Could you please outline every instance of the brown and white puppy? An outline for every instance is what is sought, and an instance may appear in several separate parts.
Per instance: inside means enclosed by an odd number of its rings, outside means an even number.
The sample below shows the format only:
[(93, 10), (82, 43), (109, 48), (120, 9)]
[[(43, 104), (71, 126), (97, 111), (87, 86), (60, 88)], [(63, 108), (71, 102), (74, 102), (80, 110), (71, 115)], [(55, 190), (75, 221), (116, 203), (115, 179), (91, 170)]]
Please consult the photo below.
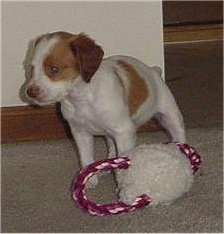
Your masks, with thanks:
[[(153, 117), (157, 118), (160, 122), (168, 131), (172, 135), (172, 141), (185, 142), (185, 134), (182, 116), (170, 91), (161, 77), (161, 70), (157, 67), (149, 67), (135, 58), (124, 56), (114, 56), (103, 59), (104, 52), (101, 47), (94, 42), (95, 41), (83, 34), (74, 35), (66, 32), (57, 32), (40, 36), (36, 41), (34, 47), (34, 53), (31, 60), (31, 74), (26, 83), (26, 96), (35, 103), (41, 105), (52, 104), (50, 103), (61, 102), (61, 109), (64, 116), (67, 120), (78, 146), (82, 166), (92, 163), (94, 159), (93, 135), (105, 135), (108, 141), (109, 147), (109, 155), (114, 156), (117, 151), (119, 156), (136, 146), (136, 129), (147, 121)], [(97, 183), (96, 178), (93, 182)]]

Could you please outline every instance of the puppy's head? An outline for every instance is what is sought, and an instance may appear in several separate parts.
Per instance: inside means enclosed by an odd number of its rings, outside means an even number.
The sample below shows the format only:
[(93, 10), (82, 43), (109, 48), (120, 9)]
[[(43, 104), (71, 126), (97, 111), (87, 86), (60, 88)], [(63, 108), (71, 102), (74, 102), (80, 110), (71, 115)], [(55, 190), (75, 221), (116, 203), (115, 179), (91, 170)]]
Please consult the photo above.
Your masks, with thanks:
[(72, 90), (78, 80), (83, 80), (88, 83), (99, 67), (103, 57), (103, 51), (101, 47), (97, 45), (94, 41), (87, 36), (83, 34), (74, 35), (66, 32), (57, 32), (49, 34), (38, 37), (33, 44), (33, 51), (28, 66), (29, 72), (27, 76), (27, 80), (25, 86), (25, 92), (28, 99), (37, 104), (41, 105), (53, 103), (60, 101)]

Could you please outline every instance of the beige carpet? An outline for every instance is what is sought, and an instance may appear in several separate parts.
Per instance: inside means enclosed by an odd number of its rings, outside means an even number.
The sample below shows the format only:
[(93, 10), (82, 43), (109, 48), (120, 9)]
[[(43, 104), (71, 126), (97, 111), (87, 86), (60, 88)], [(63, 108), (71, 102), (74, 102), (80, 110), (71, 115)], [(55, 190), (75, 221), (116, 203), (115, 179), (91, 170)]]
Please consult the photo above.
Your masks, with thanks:
[[(78, 171), (78, 162), (76, 152), (72, 143), (68, 140), (25, 143), (2, 145), (2, 232), (74, 232), (116, 232), (207, 232), (222, 232), (222, 212), (223, 202), (222, 193), (222, 184), (223, 180), (222, 169), (222, 130), (219, 128), (209, 128), (207, 129), (192, 129), (187, 131), (188, 141), (191, 144), (200, 152), (203, 158), (203, 168), (197, 173), (192, 189), (185, 195), (169, 206), (160, 206), (153, 208), (148, 207), (128, 214), (123, 214), (110, 217), (95, 217), (83, 212), (76, 207), (71, 199), (69, 190), (71, 181), (74, 173)], [(100, 178), (100, 185), (94, 190), (89, 194), (98, 201), (104, 202), (115, 201), (115, 187), (112, 174)], [(166, 136), (163, 132), (149, 134), (145, 133), (139, 135), (139, 143), (146, 143), (163, 142), (167, 140)], [(103, 158), (106, 152), (103, 139), (98, 137), (96, 140), (96, 154), (98, 159)]]

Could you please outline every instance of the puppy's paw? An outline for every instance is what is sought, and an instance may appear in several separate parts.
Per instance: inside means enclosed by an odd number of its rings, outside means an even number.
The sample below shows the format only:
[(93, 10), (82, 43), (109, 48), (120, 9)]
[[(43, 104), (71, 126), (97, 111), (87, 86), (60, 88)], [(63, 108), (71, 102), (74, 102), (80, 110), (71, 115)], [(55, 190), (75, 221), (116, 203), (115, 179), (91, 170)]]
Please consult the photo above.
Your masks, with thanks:
[(95, 175), (91, 177), (88, 181), (86, 185), (87, 188), (94, 189), (98, 184), (98, 179), (97, 175)]

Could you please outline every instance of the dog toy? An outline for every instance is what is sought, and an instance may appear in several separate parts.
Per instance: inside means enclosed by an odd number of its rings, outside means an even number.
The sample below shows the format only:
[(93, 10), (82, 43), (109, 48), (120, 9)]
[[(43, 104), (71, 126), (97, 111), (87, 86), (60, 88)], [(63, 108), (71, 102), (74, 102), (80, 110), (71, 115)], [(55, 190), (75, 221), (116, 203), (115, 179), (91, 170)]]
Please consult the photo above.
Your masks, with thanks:
[[(175, 143), (168, 144), (141, 145), (128, 152), (129, 157), (111, 158), (95, 162), (82, 169), (79, 173), (77, 177), (73, 182), (71, 190), (72, 194), (72, 197), (78, 206), (93, 215), (103, 216), (133, 211), (138, 208), (148, 205), (156, 205), (160, 203), (169, 204), (189, 190), (193, 181), (193, 174), (200, 168), (201, 162), (201, 157), (195, 149), (187, 144)], [(89, 178), (100, 172), (111, 170), (115, 169), (116, 177), (118, 183), (119, 195), (120, 200), (116, 203), (108, 204), (97, 204), (87, 198), (85, 191), (86, 184)]]

